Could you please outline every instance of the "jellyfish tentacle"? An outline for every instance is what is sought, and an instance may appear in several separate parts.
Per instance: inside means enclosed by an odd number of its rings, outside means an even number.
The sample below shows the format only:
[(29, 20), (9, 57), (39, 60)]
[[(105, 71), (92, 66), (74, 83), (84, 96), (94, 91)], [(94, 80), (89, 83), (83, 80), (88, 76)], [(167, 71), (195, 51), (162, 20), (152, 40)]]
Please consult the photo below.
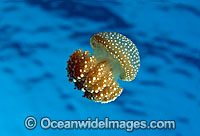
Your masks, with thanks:
[[(108, 65), (108, 62), (107, 61), (103, 61), (103, 62), (98, 63), (96, 67), (94, 67), (96, 68), (92, 70), (88, 76), (84, 85), (88, 87), (87, 90), (90, 92), (98, 92), (103, 89), (105, 84), (110, 84), (108, 83), (110, 82), (105, 83), (102, 80), (102, 79), (106, 80), (106, 78), (109, 78), (111, 81), (111, 77), (108, 77), (107, 76), (108, 73), (111, 73), (111, 69)], [(102, 84), (102, 81), (104, 83), (104, 84)], [(110, 74), (108, 75), (110, 76)]]
[[(70, 56), (70, 60), (68, 62), (68, 68), (67, 66), (68, 74), (69, 78), (73, 79), (74, 82), (77, 89), (85, 91), (84, 96), (85, 97), (89, 99), (98, 102), (103, 102), (110, 101), (114, 98), (110, 98), (112, 93), (113, 95), (116, 89), (115, 87), (117, 83), (112, 79), (114, 78), (111, 67), (107, 61), (102, 61), (96, 62), (96, 58), (93, 56), (89, 56), (89, 53), (87, 52), (82, 53), (82, 50), (77, 51), (77, 50)], [(109, 98), (108, 100), (106, 99), (104, 100), (105, 97)], [(111, 96), (114, 97), (116, 96)]]

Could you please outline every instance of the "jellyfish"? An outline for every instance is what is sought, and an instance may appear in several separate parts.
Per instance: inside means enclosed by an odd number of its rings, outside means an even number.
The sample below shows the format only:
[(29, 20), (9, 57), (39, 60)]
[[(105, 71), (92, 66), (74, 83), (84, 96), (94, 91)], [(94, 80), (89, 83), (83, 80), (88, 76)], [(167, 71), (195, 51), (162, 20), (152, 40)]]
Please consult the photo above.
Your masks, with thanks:
[(87, 51), (83, 52), (82, 48), (74, 51), (67, 63), (68, 64), (66, 69), (68, 73), (68, 77), (70, 82), (74, 82), (74, 84), (78, 90), (82, 90), (84, 93), (83, 97), (85, 97), (90, 100), (97, 102), (106, 103), (113, 101), (122, 94), (123, 88), (119, 87), (117, 80), (118, 79), (125, 81), (130, 81), (134, 80), (138, 72), (140, 65), (140, 58), (138, 50), (132, 41), (125, 36), (121, 34), (113, 32), (100, 32), (93, 35), (90, 39), (90, 44), (93, 49), (93, 53), (91, 54)]

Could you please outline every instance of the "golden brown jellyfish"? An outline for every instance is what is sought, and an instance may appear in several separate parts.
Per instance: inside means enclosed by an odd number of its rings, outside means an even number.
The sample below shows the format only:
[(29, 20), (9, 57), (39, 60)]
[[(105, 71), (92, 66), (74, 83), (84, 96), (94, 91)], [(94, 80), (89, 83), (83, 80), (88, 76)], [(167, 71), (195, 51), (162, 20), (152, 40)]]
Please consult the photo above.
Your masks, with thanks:
[(121, 34), (112, 32), (102, 32), (95, 34), (91, 37), (90, 42), (93, 49), (93, 56), (87, 51), (83, 52), (82, 49), (77, 50), (71, 55), (66, 68), (68, 72), (69, 81), (73, 81), (77, 89), (84, 91), (84, 97), (85, 97), (96, 102), (107, 103), (115, 100), (122, 92), (123, 88), (119, 87), (119, 84), (116, 82), (118, 78), (125, 81), (130, 81), (134, 80), (136, 76), (140, 66), (140, 60), (139, 53), (136, 47), (132, 41), (126, 37)]

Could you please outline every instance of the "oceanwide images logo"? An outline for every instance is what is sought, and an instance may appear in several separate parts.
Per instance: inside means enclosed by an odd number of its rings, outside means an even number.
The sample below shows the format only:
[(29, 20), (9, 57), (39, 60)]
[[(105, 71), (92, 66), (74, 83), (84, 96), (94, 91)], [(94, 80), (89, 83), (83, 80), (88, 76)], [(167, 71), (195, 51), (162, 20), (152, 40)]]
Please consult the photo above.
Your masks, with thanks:
[[(171, 120), (161, 120), (157, 121), (153, 120), (148, 123), (148, 122), (144, 120), (140, 121), (136, 120), (109, 120), (109, 118), (107, 117), (103, 119), (105, 120), (99, 120), (99, 118), (95, 118), (93, 121), (90, 117), (86, 120), (52, 120), (48, 117), (42, 117), (40, 121), (40, 126), (41, 128), (46, 130), (49, 129), (123, 129), (127, 131), (127, 132), (131, 132), (135, 129), (174, 129), (176, 128), (176, 124), (175, 121)], [(32, 130), (37, 127), (37, 122), (36, 118), (32, 116), (28, 116), (24, 121), (25, 127), (30, 130)]]

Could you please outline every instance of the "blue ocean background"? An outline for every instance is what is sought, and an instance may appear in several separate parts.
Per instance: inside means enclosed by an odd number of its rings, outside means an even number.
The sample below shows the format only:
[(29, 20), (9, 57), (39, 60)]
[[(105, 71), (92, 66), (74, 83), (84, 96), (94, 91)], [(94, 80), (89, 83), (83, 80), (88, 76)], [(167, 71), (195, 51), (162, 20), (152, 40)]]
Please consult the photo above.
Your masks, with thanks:
[[(200, 0), (87, 0), (11, 0), (1, 0), (0, 3), (0, 111), (0, 136), (71, 136), (86, 135), (105, 136), (178, 136), (200, 136), (200, 45)], [(76, 49), (80, 49), (92, 51), (89, 42), (90, 38), (93, 34), (104, 31), (118, 32), (125, 35), (133, 41), (138, 48), (141, 58), (141, 66), (138, 74), (135, 80), (131, 82), (118, 81), (124, 89), (123, 93), (113, 102), (106, 104), (101, 104), (82, 98), (83, 92), (74, 89), (74, 85), (68, 81), (66, 68), (69, 57)], [(24, 119), (31, 115), (36, 117), (38, 121), (43, 117), (47, 116), (54, 120), (86, 120), (89, 116), (94, 120), (96, 116), (101, 120), (108, 116), (110, 120), (176, 120), (176, 130), (133, 130), (133, 132), (127, 132), (123, 130), (51, 130), (53, 129), (44, 130), (38, 126), (33, 130), (27, 130), (24, 125)]]

